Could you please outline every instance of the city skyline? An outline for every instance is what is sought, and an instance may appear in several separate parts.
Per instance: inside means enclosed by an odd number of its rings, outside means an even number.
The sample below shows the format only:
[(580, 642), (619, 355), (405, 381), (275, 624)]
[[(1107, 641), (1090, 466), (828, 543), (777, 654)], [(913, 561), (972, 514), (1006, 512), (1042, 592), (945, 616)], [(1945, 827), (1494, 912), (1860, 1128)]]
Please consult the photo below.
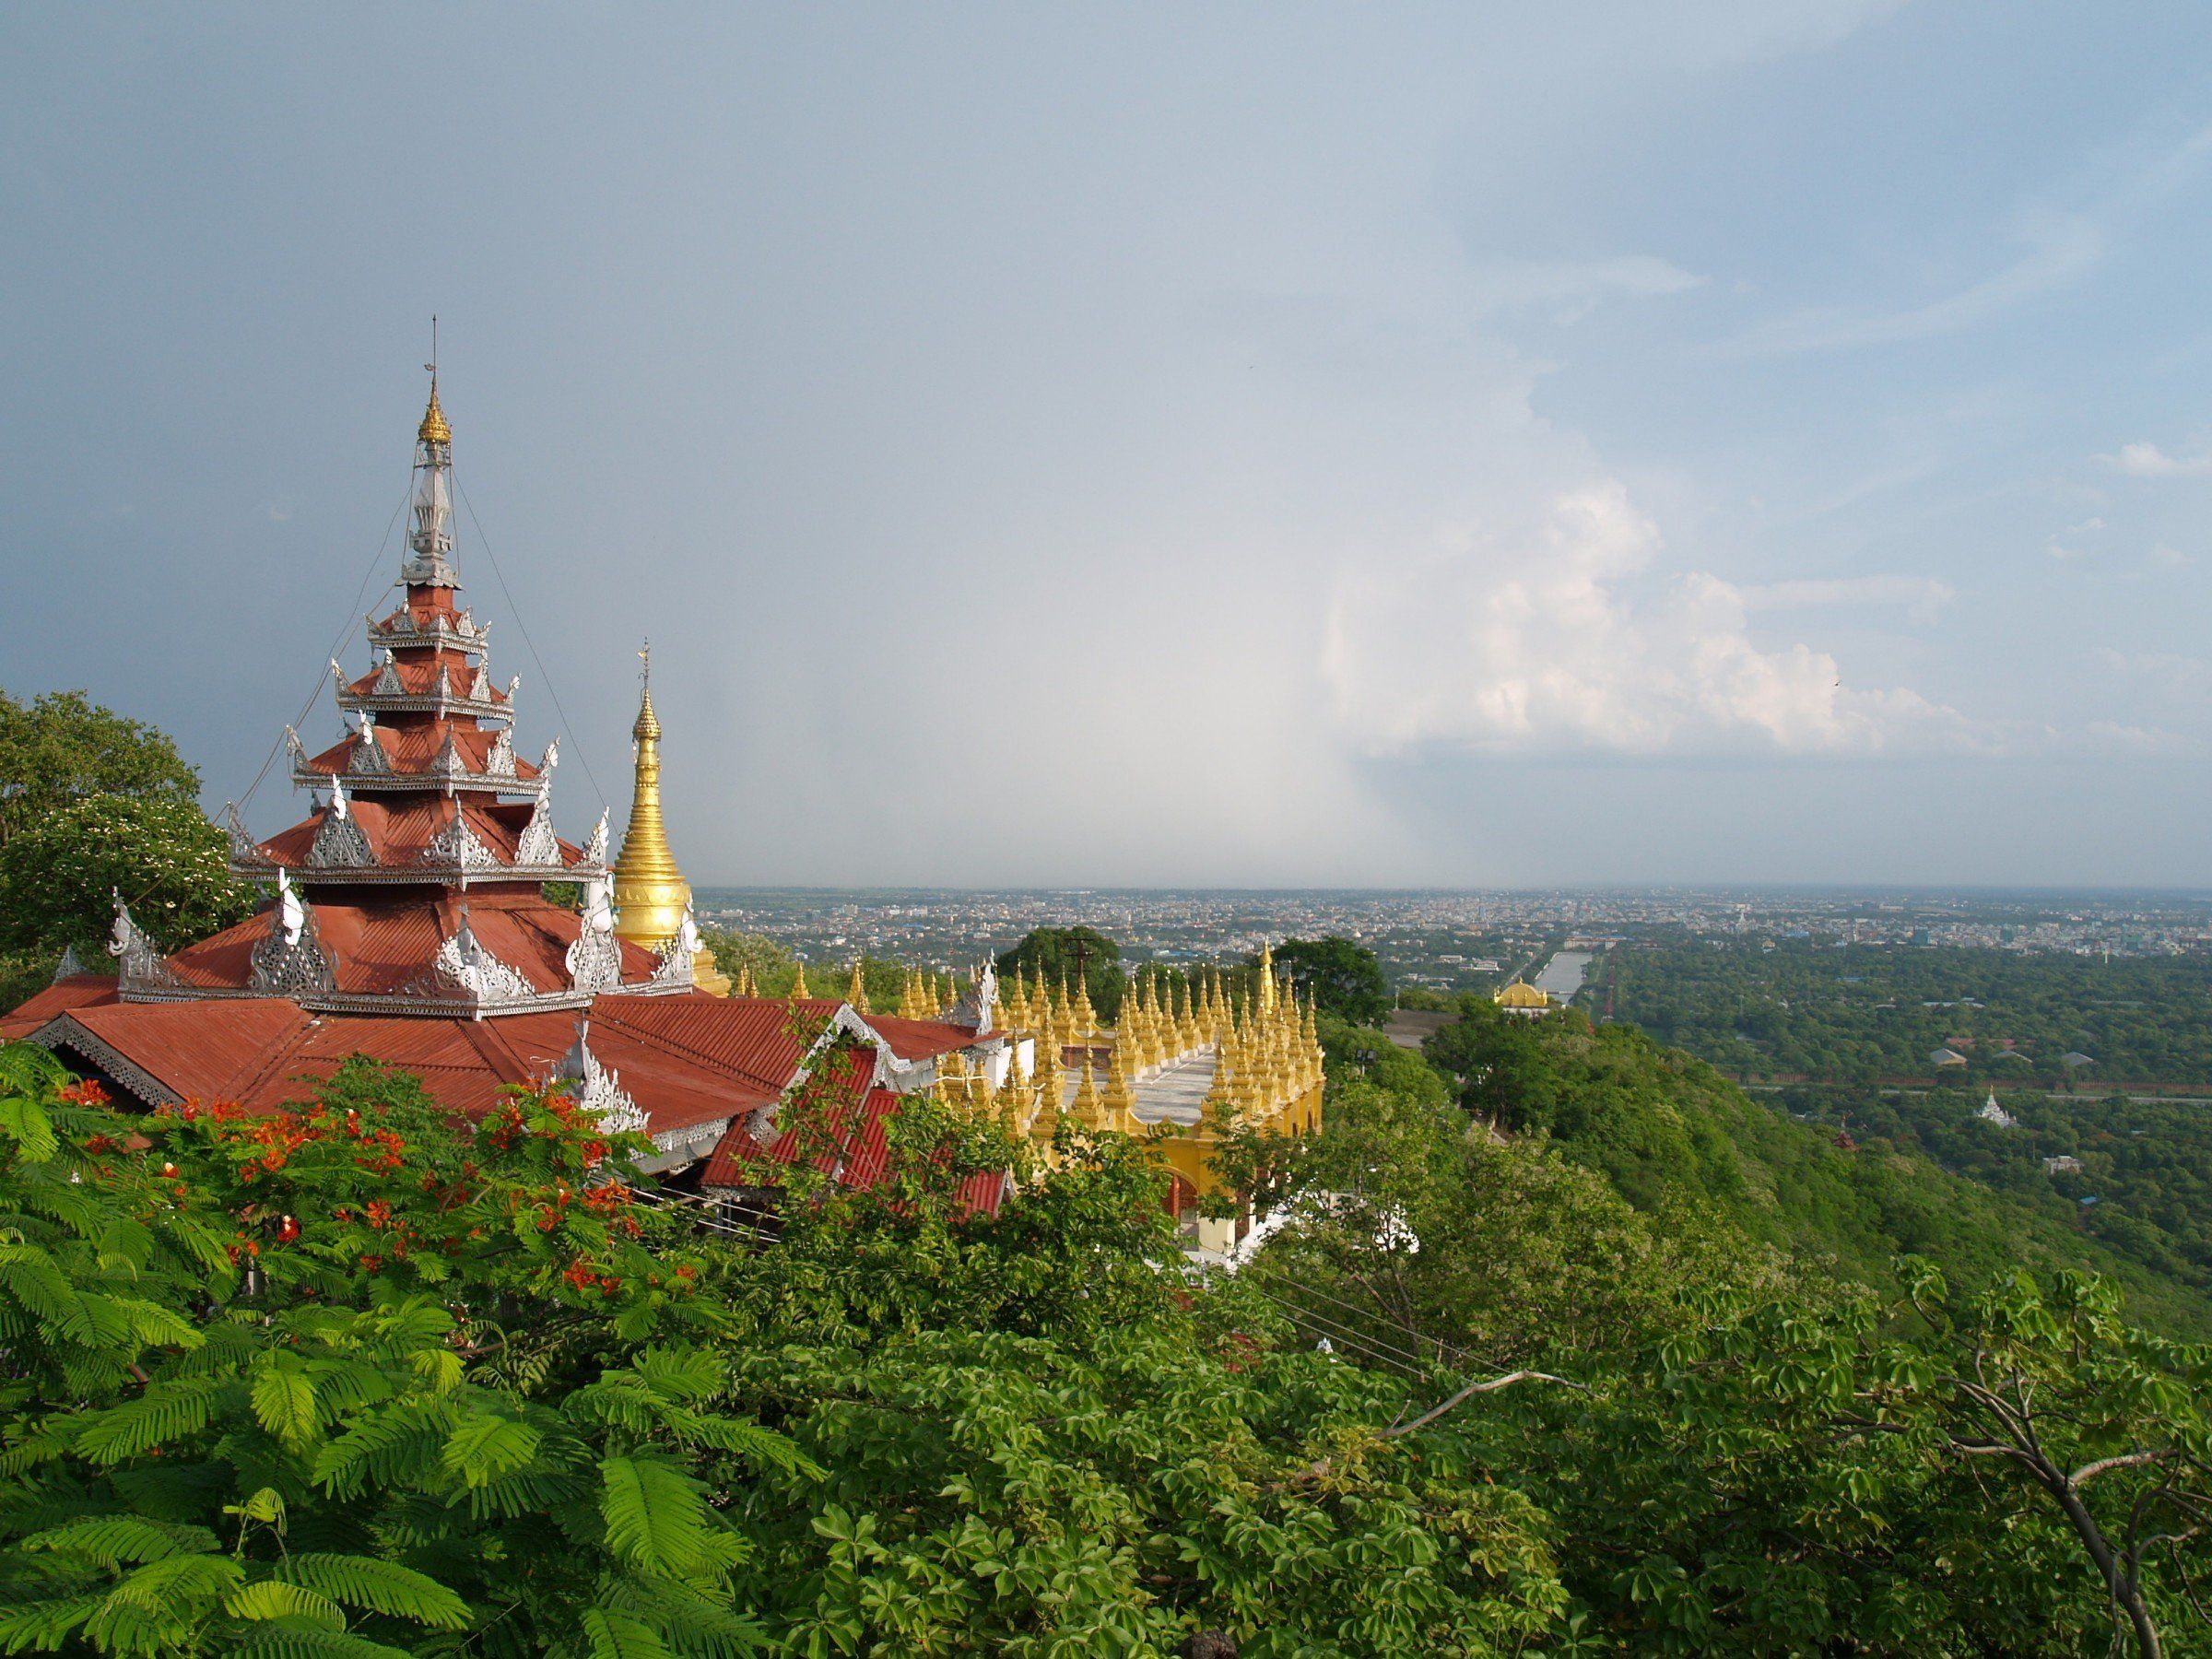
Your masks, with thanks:
[[(0, 681), (16, 697), (68, 687), (174, 732), (215, 805), (244, 795), (330, 633), (345, 645), (388, 571), (434, 312), (462, 499), (455, 559), (523, 684), (521, 735), (574, 755), (564, 829), (626, 815), (637, 643), (653, 636), (672, 841), (698, 886), (1482, 888), (1717, 884), (2197, 889), (2212, 775), (2205, 327), (2193, 291), (2212, 168), (2212, 59), (2186, 6), (2132, 8), (2124, 24), (2034, 5), (1995, 13), (1811, 0), (1796, 5), (1466, 10), (666, 13), (625, 21), (468, 7), (433, 14), (11, 15), (0, 152), (6, 258), (8, 585), (20, 622)], [(305, 735), (335, 736), (326, 693)]]

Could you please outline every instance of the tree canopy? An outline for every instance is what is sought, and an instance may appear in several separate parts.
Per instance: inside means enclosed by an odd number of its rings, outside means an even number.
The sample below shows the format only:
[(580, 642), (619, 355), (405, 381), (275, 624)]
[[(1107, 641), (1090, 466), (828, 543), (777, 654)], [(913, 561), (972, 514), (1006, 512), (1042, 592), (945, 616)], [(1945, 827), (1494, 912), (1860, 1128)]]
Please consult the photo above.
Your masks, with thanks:
[(1072, 992), (1078, 984), (1087, 985), (1094, 1009), (1110, 1024), (1116, 1017), (1129, 981), (1121, 965), (1119, 945), (1092, 927), (1081, 924), (1070, 927), (1041, 926), (1031, 930), (1017, 946), (995, 958), (996, 971), (1004, 977), (1018, 969), (1033, 978), (1040, 974), (1055, 987), (1065, 981)]
[(1391, 1008), (1391, 988), (1373, 951), (1342, 936), (1331, 935), (1314, 940), (1289, 939), (1273, 948), (1273, 961), (1277, 971), (1288, 976), (1297, 987), (1315, 997), (1322, 1010), (1356, 1024), (1372, 1024), (1381, 1020)]
[(197, 771), (184, 762), (168, 735), (149, 724), (117, 714), (79, 691), (46, 692), (26, 705), (0, 689), (0, 845), (66, 806), (92, 795), (165, 795), (186, 801), (195, 797), (200, 784)]

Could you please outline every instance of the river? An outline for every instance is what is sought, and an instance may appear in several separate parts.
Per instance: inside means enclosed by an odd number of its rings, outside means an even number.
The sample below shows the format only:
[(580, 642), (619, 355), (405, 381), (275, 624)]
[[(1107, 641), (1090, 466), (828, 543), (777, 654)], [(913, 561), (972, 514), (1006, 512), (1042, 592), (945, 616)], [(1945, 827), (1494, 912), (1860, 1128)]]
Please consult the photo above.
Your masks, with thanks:
[(1556, 1000), (1563, 1003), (1571, 1000), (1581, 988), (1594, 953), (1582, 950), (1562, 950), (1554, 954), (1534, 982), (1536, 988), (1548, 994)]

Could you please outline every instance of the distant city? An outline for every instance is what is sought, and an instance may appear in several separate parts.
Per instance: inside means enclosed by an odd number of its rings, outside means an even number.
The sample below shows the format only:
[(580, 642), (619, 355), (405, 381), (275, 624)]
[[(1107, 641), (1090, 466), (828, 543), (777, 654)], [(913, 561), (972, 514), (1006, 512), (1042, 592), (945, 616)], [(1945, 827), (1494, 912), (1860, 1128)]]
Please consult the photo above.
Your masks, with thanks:
[(1371, 947), (1394, 983), (1446, 991), (1481, 989), (1539, 968), (1552, 951), (1652, 938), (1771, 939), (1992, 948), (2018, 952), (2144, 957), (2212, 953), (2212, 895), (2198, 893), (1684, 888), (1532, 891), (1161, 890), (698, 889), (701, 922), (771, 937), (809, 962), (846, 962), (861, 955), (965, 970), (1040, 925), (1088, 924), (1120, 943), (1125, 961), (1179, 963), (1239, 959), (1268, 941), (1339, 934)]

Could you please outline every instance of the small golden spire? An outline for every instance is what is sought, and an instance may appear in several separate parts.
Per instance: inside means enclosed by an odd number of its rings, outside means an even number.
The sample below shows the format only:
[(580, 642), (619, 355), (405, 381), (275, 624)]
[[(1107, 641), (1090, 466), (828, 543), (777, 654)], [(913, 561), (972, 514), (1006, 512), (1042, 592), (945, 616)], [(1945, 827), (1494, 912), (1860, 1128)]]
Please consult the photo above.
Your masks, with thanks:
[(863, 971), (862, 959), (856, 959), (853, 963), (845, 999), (860, 1015), (866, 1016), (872, 1012), (868, 1003)]
[(443, 445), (450, 444), (451, 431), (440, 404), (436, 377), (433, 373), (429, 396), (426, 411), (418, 427), (418, 441), (424, 444)]
[(811, 995), (806, 977), (803, 960), (795, 964), (794, 979), (789, 993), (789, 999), (794, 1001), (809, 999)]

